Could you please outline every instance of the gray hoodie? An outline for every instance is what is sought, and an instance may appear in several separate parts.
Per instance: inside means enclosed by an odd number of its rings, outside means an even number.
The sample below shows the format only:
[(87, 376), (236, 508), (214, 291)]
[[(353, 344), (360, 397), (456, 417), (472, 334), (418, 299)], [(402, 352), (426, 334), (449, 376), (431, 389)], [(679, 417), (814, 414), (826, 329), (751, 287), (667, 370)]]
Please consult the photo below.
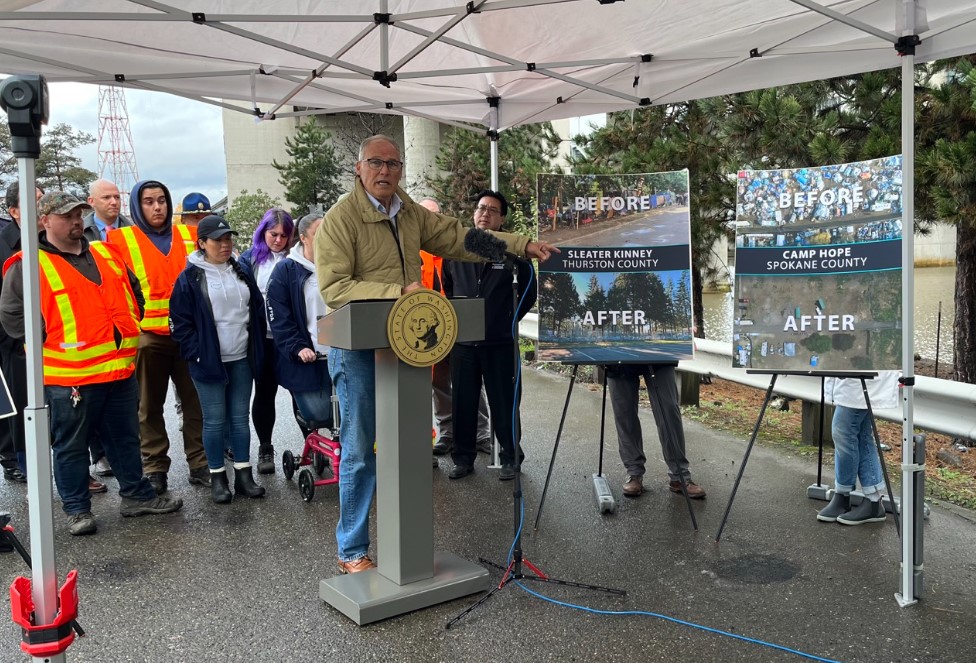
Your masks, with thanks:
[(250, 292), (247, 286), (234, 271), (230, 262), (218, 265), (207, 262), (201, 251), (196, 251), (188, 257), (188, 262), (202, 269), (205, 275), (209, 298), (215, 322), (222, 362), (229, 362), (246, 358), (248, 347), (248, 333)]

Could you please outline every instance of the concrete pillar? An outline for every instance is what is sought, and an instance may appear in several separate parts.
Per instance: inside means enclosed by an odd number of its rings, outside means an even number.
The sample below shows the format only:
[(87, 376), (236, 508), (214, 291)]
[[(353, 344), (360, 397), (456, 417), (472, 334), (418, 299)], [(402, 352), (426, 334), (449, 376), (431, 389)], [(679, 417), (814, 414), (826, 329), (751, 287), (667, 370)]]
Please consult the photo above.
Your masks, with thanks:
[[(820, 427), (820, 416), (821, 406), (819, 402), (811, 402), (803, 401), (801, 415), (801, 436), (803, 444), (816, 447), (819, 443)], [(824, 414), (823, 418), (824, 428), (824, 440), (825, 446), (833, 446), (831, 427), (832, 419), (835, 407), (831, 405), (824, 405)]]
[(415, 117), (403, 116), (403, 123), (405, 175), (404, 184), (408, 194), (416, 200), (432, 194), (427, 184), (427, 178), (436, 174), (436, 159), (440, 146), (440, 125), (435, 121)]

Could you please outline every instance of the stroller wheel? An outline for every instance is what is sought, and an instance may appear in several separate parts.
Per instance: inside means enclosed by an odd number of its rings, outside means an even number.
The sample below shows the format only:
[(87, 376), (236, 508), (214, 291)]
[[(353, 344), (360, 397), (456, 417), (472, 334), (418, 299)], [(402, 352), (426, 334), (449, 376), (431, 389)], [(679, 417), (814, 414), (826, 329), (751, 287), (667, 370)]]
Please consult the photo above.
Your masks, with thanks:
[(282, 455), (282, 467), (286, 480), (291, 480), (295, 473), (297, 467), (293, 453), (289, 450), (285, 450)]
[(299, 492), (304, 502), (309, 502), (313, 499), (314, 493), (314, 479), (312, 473), (307, 469), (302, 469), (299, 475), (298, 483), (299, 485)]

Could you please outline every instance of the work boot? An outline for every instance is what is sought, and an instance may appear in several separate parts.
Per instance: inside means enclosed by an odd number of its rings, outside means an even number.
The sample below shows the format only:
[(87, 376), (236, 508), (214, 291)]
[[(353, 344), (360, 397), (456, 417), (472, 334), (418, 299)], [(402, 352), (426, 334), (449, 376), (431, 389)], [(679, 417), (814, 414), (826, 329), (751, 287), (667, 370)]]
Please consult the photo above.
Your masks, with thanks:
[(232, 498), (232, 493), (230, 492), (228, 478), (225, 469), (220, 471), (211, 473), (211, 493), (213, 502), (219, 504), (226, 504), (231, 502)]
[(886, 511), (881, 501), (874, 501), (864, 498), (859, 505), (847, 512), (837, 517), (836, 522), (846, 525), (857, 525), (874, 522), (884, 522), (886, 519)]
[(275, 473), (275, 467), (274, 450), (272, 446), (263, 450), (259, 450), (258, 462), (257, 467), (258, 473), (263, 475)]
[(155, 491), (157, 495), (161, 495), (167, 491), (167, 474), (164, 472), (150, 472), (145, 475)]
[(829, 504), (817, 513), (817, 520), (824, 522), (836, 522), (838, 517), (850, 511), (850, 493), (841, 494), (835, 491), (832, 496)]
[(192, 485), (198, 485), (206, 487), (211, 486), (211, 473), (208, 466), (204, 464), (204, 466), (189, 470), (188, 483)]
[[(703, 499), (706, 495), (705, 489), (689, 479), (685, 481), (685, 488), (690, 499)], [(681, 482), (680, 480), (669, 481), (669, 488), (672, 493), (680, 494), (682, 493)]]
[(89, 491), (91, 494), (106, 493), (108, 490), (107, 486), (103, 483), (99, 481), (93, 476), (89, 475)]
[(68, 530), (70, 535), (77, 536), (93, 534), (97, 531), (97, 525), (94, 517), (91, 512), (83, 512), (85, 513), (72, 514), (68, 516), (69, 522)]
[(455, 464), (449, 473), (449, 479), (458, 479), (466, 477), (474, 472), (474, 467), (471, 465)]
[(265, 488), (260, 486), (255, 483), (253, 478), (252, 467), (249, 466), (245, 468), (235, 468), (234, 492), (239, 495), (244, 495), (250, 498), (258, 498), (265, 496)]
[(437, 455), (444, 455), (450, 453), (453, 448), (453, 440), (448, 437), (440, 437), (432, 446), (433, 453)]

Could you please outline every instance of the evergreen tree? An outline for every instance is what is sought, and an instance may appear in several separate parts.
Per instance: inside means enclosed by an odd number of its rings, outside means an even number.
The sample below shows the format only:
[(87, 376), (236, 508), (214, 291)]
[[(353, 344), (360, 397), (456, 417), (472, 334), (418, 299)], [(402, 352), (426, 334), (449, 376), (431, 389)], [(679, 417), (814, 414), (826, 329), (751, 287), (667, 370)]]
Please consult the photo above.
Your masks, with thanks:
[(267, 210), (281, 206), (280, 200), (272, 197), (259, 188), (252, 194), (245, 189), (236, 197), (224, 216), (233, 229), (239, 233), (236, 241), (238, 250), (243, 250), (249, 247), (255, 230)]
[(62, 190), (72, 193), (82, 198), (87, 198), (87, 186), (98, 177), (96, 173), (81, 166), (81, 158), (75, 154), (76, 149), (95, 142), (93, 135), (75, 129), (69, 125), (63, 123), (57, 125), (42, 136), (41, 152), (36, 163), (36, 172), (37, 184), (46, 191)]
[(334, 204), (342, 192), (339, 185), (339, 179), (341, 168), (333, 147), (330, 133), (312, 119), (301, 125), (293, 138), (285, 138), (286, 150), (291, 159), (287, 164), (271, 163), (280, 172), (279, 181), (286, 190), (286, 199), (293, 204), (292, 213), (296, 218), (305, 215), (313, 209), (327, 209)]
[[(506, 221), (505, 230), (530, 235), (535, 235), (535, 200), (538, 173), (555, 172), (553, 161), (557, 155), (560, 140), (550, 123), (518, 126), (499, 133), (499, 188), (508, 201), (510, 209)], [(468, 223), (473, 217), (474, 208), (477, 204), (476, 193), (490, 186), (490, 142), (483, 132), (452, 128), (445, 138), (436, 160), (438, 170), (445, 174), (431, 177), (428, 182), (446, 213)]]
[(584, 298), (583, 307), (584, 311), (590, 311), (594, 313), (594, 326), (599, 327), (602, 335), (604, 331), (604, 324), (600, 323), (596, 317), (596, 311), (607, 310), (607, 297), (603, 288), (600, 284), (597, 275), (593, 274), (590, 278), (587, 292)]
[[(561, 272), (543, 273), (540, 279), (539, 290), (545, 292), (544, 304), (539, 311), (541, 321), (551, 334), (559, 335), (563, 322), (579, 315), (582, 311), (582, 307), (577, 290), (570, 274)], [(548, 320), (548, 325), (544, 324)]]

